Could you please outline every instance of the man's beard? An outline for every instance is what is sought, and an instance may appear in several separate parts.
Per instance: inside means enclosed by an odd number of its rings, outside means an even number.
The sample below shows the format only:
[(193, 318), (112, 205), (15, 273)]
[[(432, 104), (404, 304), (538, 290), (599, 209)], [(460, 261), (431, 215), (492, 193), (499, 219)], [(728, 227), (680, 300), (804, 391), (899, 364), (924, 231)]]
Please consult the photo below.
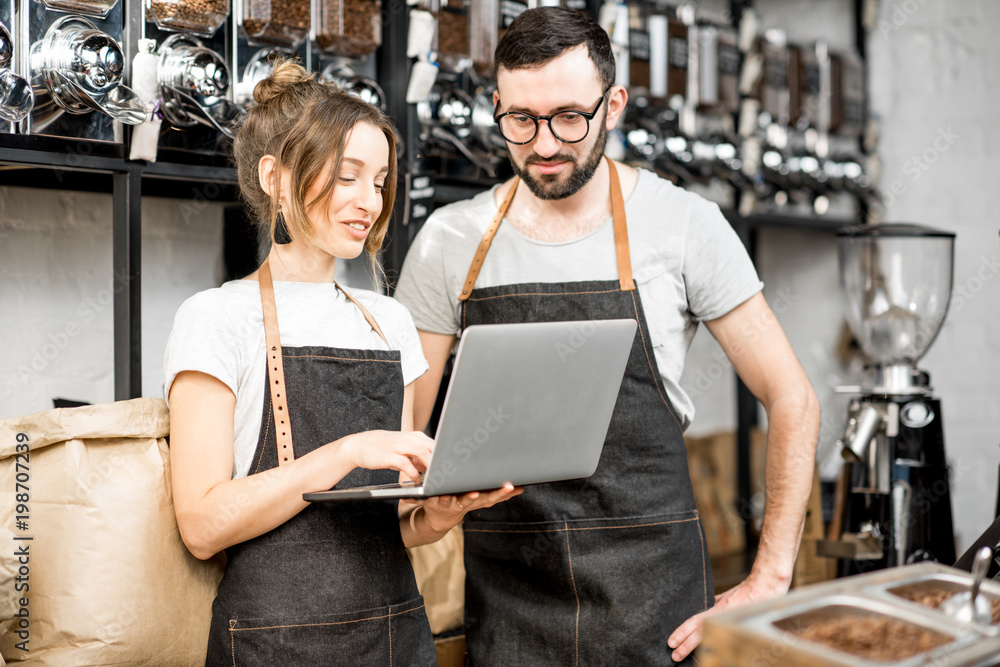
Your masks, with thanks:
[[(607, 139), (607, 132), (604, 122), (601, 122), (597, 139), (591, 151), (586, 157), (582, 165), (578, 164), (576, 155), (568, 153), (559, 153), (548, 158), (543, 158), (534, 153), (526, 159), (523, 167), (511, 158), (512, 169), (535, 196), (543, 200), (560, 200), (572, 196), (591, 180), (602, 159)], [(564, 161), (571, 163), (572, 167), (569, 177), (562, 183), (558, 182), (559, 174), (543, 174), (539, 176), (533, 175), (529, 170), (529, 165), (535, 163), (543, 164)]]

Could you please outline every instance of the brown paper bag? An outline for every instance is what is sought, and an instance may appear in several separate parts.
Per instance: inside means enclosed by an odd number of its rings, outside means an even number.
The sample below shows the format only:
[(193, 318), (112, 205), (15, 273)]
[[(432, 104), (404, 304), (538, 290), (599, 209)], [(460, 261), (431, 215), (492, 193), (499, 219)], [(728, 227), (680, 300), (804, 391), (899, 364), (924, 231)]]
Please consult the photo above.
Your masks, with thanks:
[(212, 602), (224, 568), (221, 558), (203, 562), (193, 557), (182, 543), (176, 523), (169, 482), (167, 406), (162, 400), (142, 398), (108, 404), (42, 412), (0, 422), (0, 494), (13, 501), (0, 504), (0, 573), (0, 653), (8, 663), (32, 665), (139, 665), (158, 666), (204, 665)]
[(701, 437), (685, 437), (690, 474), (696, 503), (705, 533), (709, 555), (716, 559), (742, 553), (746, 549), (743, 522), (738, 511), (738, 503), (736, 465), (736, 434), (723, 432)]
[[(461, 629), (464, 625), (464, 590), (465, 580), (464, 557), (464, 534), (460, 525), (453, 528), (439, 541), (408, 550), (418, 587), (424, 599), (426, 612), (434, 635)], [(452, 633), (444, 637), (435, 637), (435, 646), (439, 667), (462, 667), (465, 663), (465, 649), (464, 634), (456, 635)]]
[(462, 628), (464, 624), (464, 595), (465, 575), (463, 550), (464, 546), (464, 535), (460, 525), (452, 529), (439, 541), (408, 550), (419, 590), (425, 601), (425, 609), (429, 619), (432, 632), (436, 635), (448, 631)]

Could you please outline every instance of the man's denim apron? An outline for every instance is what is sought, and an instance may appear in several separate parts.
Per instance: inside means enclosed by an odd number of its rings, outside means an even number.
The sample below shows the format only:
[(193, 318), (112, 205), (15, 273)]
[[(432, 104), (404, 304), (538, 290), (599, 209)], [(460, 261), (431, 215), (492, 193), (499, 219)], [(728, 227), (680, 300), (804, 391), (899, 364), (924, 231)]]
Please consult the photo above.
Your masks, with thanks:
[[(402, 539), (395, 500), (312, 504), (277, 528), (227, 549), (228, 566), (214, 602), (207, 665), (246, 666), (416, 665), (437, 666), (432, 635)], [(339, 349), (320, 347), (281, 347), (269, 264), (265, 262), (260, 271), (260, 288), (264, 310), (268, 363), (268, 384), (252, 474), (263, 472), (351, 433), (377, 429), (400, 430), (403, 401), (402, 375), (399, 351)], [(397, 482), (398, 472), (386, 470), (372, 471), (358, 468), (349, 473), (336, 487), (346, 487)], [(383, 339), (377, 324), (360, 304), (355, 303)], [(294, 429), (294, 455), (290, 437)]]
[(466, 609), (467, 644), (471, 665), (673, 665), (666, 639), (683, 621), (713, 605), (714, 597), (707, 548), (694, 500), (680, 424), (657, 368), (639, 296), (632, 279), (624, 207), (616, 169), (609, 159), (614, 230), (619, 276), (617, 281), (521, 284), (474, 289), (475, 278), (517, 186), (515, 182), (482, 240), (462, 291), (462, 326), (497, 323), (632, 318), (638, 321), (638, 330), (598, 468), (590, 479), (529, 486), (520, 497), (470, 514), (465, 521)]

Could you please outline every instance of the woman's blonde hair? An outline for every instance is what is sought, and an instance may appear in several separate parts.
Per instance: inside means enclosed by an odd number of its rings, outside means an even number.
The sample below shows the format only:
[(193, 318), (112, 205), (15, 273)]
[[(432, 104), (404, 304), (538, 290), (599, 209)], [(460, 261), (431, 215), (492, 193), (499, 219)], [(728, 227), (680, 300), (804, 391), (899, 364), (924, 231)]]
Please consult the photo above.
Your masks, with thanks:
[[(289, 210), (280, 210), (291, 235), (311, 243), (313, 237), (307, 214), (309, 209), (329, 196), (336, 184), (348, 135), (359, 122), (366, 122), (380, 129), (388, 141), (389, 155), (388, 171), (382, 193), (383, 205), (381, 213), (373, 223), (364, 246), (371, 260), (376, 277), (381, 274), (377, 258), (388, 229), (397, 185), (396, 143), (393, 123), (383, 111), (339, 89), (335, 84), (319, 81), (293, 59), (275, 62), (271, 76), (257, 84), (254, 90), (254, 104), (247, 111), (235, 138), (233, 152), (241, 194), (253, 212), (256, 224), (264, 229), (272, 243), (276, 241), (280, 203), (280, 185), (274, 189), (274, 196), (266, 194), (259, 181), (258, 165), (262, 157), (272, 154), (280, 166), (290, 172)], [(307, 194), (332, 158), (334, 169), (319, 195), (313, 201), (304, 201)]]

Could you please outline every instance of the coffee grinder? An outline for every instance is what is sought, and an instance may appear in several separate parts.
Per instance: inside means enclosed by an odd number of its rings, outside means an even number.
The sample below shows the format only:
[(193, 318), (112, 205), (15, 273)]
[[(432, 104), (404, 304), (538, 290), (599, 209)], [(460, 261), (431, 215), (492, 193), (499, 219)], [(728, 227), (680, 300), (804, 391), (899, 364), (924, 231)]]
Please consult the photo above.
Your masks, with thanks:
[(843, 389), (858, 394), (850, 403), (847, 429), (840, 442), (844, 463), (829, 539), (819, 541), (819, 554), (840, 559), (839, 576), (930, 560), (952, 565), (955, 554), (949, 478), (944, 446), (941, 404), (933, 395), (928, 373), (915, 366), (936, 338), (949, 306), (953, 277), (954, 233), (911, 224), (882, 224), (848, 228), (838, 232), (840, 289), (846, 320), (866, 360), (861, 386)]

